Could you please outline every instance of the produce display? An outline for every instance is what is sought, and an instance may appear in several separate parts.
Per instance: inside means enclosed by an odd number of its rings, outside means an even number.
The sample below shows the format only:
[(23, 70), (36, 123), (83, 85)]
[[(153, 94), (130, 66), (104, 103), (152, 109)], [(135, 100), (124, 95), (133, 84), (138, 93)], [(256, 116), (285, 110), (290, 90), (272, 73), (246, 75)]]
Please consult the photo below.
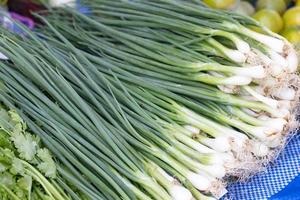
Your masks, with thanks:
[[(264, 27), (252, 18), (229, 11), (208, 8), (205, 3), (212, 5), (217, 1), (150, 0), (83, 0), (82, 4), (91, 10), (87, 16), (71, 7), (52, 8), (33, 14), (41, 23), (32, 30), (20, 24), (21, 36), (1, 27), (0, 48), (1, 55), (0, 68), (0, 199), (7, 200), (74, 200), (211, 200), (221, 198), (226, 192), (226, 185), (247, 179), (261, 170), (281, 152), (292, 130), (298, 129), (297, 117), (300, 79), (297, 74), (298, 60), (296, 50), (288, 40)], [(262, 3), (260, 12), (267, 6)]]

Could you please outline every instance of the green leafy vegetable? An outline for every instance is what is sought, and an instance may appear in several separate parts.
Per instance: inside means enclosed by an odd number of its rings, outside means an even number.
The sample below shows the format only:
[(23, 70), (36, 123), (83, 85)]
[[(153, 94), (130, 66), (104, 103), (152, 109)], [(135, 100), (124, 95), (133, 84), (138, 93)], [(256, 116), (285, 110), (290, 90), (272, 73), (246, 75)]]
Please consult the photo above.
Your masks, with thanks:
[(59, 190), (56, 186), (51, 184), (57, 176), (56, 164), (53, 159), (48, 149), (41, 147), (39, 137), (28, 132), (26, 124), (18, 114), (13, 110), (8, 111), (2, 107), (0, 109), (0, 199), (25, 200), (38, 199), (61, 200), (69, 199), (63, 190)]

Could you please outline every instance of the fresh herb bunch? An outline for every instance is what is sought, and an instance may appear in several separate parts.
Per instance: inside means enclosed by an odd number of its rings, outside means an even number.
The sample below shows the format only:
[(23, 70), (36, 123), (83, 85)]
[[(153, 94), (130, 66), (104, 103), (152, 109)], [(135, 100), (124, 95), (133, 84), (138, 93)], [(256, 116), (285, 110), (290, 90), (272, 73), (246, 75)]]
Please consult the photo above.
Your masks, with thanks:
[(57, 184), (55, 182), (55, 178), (57, 178), (57, 171), (56, 164), (50, 152), (47, 148), (41, 146), (40, 138), (38, 136), (28, 132), (26, 123), (21, 118), (14, 110), (7, 110), (1, 105), (0, 112), (0, 189), (0, 195), (1, 199), (13, 199), (17, 200), (26, 199), (45, 199), (49, 200), (54, 199), (70, 199), (65, 193), (57, 188)]

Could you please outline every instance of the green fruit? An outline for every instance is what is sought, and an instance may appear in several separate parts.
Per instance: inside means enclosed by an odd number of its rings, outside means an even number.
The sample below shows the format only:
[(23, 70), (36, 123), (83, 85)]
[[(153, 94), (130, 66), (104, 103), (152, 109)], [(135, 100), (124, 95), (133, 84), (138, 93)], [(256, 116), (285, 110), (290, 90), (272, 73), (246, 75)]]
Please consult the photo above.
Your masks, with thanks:
[(237, 1), (238, 0), (204, 0), (202, 1), (210, 7), (220, 9), (230, 9), (234, 6), (236, 5)]
[(256, 6), (257, 10), (268, 9), (270, 9), (276, 11), (281, 14), (283, 14), (283, 13), (286, 9), (287, 8), (285, 0), (258, 0), (256, 4)]
[(284, 23), (285, 27), (287, 27), (300, 26), (300, 7), (294, 7), (287, 10), (283, 16)]
[(258, 21), (262, 25), (268, 28), (272, 31), (276, 33), (280, 32), (282, 30), (283, 26), (283, 21), (281, 17), (277, 12), (273, 10), (264, 9), (255, 13), (252, 17)]
[(234, 11), (237, 13), (242, 14), (240, 15), (245, 15), (250, 16), (254, 14), (255, 10), (255, 9), (250, 3), (245, 1), (241, 1), (236, 10)]
[(289, 27), (291, 28), (287, 28), (282, 31), (281, 35), (284, 37), (290, 42), (295, 45), (299, 45), (300, 43), (300, 27), (296, 28), (298, 27)]

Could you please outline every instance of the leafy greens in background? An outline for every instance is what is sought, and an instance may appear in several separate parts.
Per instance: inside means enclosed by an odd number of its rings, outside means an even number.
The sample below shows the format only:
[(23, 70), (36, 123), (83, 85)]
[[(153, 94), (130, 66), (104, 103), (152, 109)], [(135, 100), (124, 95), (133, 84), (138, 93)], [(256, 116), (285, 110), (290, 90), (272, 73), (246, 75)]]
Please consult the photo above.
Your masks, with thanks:
[(63, 191), (58, 189), (57, 185), (52, 179), (56, 178), (56, 164), (48, 149), (42, 147), (39, 137), (28, 132), (26, 124), (14, 110), (7, 110), (3, 107), (0, 107), (0, 199), (3, 200), (14, 199), (12, 200), (35, 199), (51, 200), (56, 199), (71, 199), (65, 195)]

